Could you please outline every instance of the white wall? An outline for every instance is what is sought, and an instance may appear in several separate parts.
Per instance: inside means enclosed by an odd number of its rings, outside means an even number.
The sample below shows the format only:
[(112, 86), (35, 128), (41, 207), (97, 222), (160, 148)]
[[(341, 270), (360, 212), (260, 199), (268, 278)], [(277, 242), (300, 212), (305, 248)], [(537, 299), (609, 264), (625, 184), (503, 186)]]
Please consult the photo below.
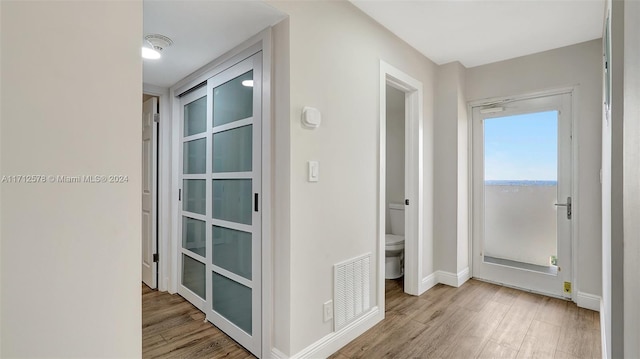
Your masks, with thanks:
[(578, 135), (577, 172), (578, 188), (573, 190), (578, 194), (574, 201), (574, 220), (578, 221), (578, 233), (574, 233), (579, 243), (578, 253), (574, 257), (578, 264), (577, 282), (573, 286), (579, 291), (601, 296), (602, 267), (601, 248), (601, 195), (599, 177), (601, 161), (601, 100), (602, 96), (601, 81), (601, 39), (509, 60), (467, 69), (466, 96), (470, 100), (525, 94), (542, 90), (574, 86), (578, 86), (577, 101), (573, 112), (577, 119), (576, 127), (572, 130)]
[(607, 3), (611, 13), (611, 100), (611, 105), (609, 119), (604, 121), (603, 130), (603, 183), (602, 187), (603, 199), (603, 282), (603, 299), (605, 330), (605, 345), (607, 352), (606, 358), (620, 358), (624, 356), (624, 327), (623, 272), (624, 253), (623, 242), (624, 235), (623, 208), (623, 122), (624, 90), (624, 1), (613, 1)]
[(386, 192), (385, 205), (386, 233), (391, 233), (390, 220), (389, 203), (403, 204), (405, 197), (404, 183), (405, 176), (405, 94), (401, 91), (387, 85), (386, 90), (386, 151)]
[(436, 149), (434, 159), (434, 201), (437, 209), (434, 213), (434, 259), (436, 269), (450, 273), (457, 274), (468, 268), (468, 255), (469, 251), (468, 236), (469, 225), (468, 216), (468, 133), (465, 91), (465, 74), (466, 70), (463, 65), (458, 62), (438, 66), (437, 74), (436, 99), (434, 130), (434, 145)]
[(273, 54), (272, 71), (272, 97), (274, 101), (272, 123), (274, 134), (273, 144), (274, 148), (273, 181), (273, 219), (274, 223), (272, 227), (274, 271), (273, 280), (274, 309), (273, 318), (273, 346), (289, 356), (290, 340), (291, 267), (290, 216), (291, 139), (290, 135), (292, 122), (289, 117), (290, 111), (290, 79), (289, 20), (286, 19), (272, 27)]
[[(347, 2), (324, 2), (276, 2), (270, 3), (290, 15), (290, 112), (288, 118), (277, 117), (276, 121), (290, 121), (290, 267), (290, 347), (276, 347), (286, 354), (296, 353), (332, 332), (332, 325), (322, 319), (322, 304), (333, 297), (333, 264), (369, 252), (376, 258), (378, 254), (377, 205), (378, 144), (380, 60), (387, 62), (422, 82), (424, 86), (425, 125), (424, 129), (425, 207), (423, 248), (425, 261), (431, 260), (432, 192), (432, 123), (434, 64)], [(300, 126), (300, 112), (303, 106), (315, 106), (322, 112), (323, 122), (317, 130), (307, 130)], [(308, 160), (319, 160), (319, 183), (309, 183), (305, 180)], [(431, 262), (423, 264), (423, 277), (434, 272)], [(376, 268), (374, 273), (382, 274), (384, 269)]]
[(141, 357), (140, 249), (141, 237), (141, 114), (142, 72), (140, 54), (140, 37), (142, 33), (142, 2), (5, 2), (1, 4), (1, 79), (2, 83), (1, 134), (1, 175), (127, 175), (129, 180), (126, 184), (62, 184), (58, 183), (20, 184), (2, 183), (1, 188), (2, 251), (1, 264), (2, 306), (0, 310), (2, 357)]
[(638, 299), (640, 295), (640, 186), (638, 182), (640, 175), (640, 2), (634, 1), (626, 1), (624, 12), (624, 176), (624, 316), (624, 358), (640, 358), (640, 307)]

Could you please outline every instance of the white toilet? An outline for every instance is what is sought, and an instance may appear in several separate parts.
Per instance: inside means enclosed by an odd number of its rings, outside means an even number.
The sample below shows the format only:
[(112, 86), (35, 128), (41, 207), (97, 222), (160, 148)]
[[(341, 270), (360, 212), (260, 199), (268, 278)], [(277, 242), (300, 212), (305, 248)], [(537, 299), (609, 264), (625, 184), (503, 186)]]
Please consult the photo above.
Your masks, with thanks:
[(402, 277), (404, 273), (404, 204), (399, 204), (389, 203), (389, 210), (391, 229), (391, 234), (386, 234), (385, 243), (385, 279), (396, 279)]

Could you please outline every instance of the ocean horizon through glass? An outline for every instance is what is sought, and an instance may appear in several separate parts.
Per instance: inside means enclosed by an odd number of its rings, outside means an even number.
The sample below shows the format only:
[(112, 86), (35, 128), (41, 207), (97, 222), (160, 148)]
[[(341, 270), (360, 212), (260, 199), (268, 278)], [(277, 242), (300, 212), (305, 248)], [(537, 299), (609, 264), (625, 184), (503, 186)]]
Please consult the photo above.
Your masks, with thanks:
[(485, 260), (496, 260), (509, 261), (544, 267), (552, 267), (551, 258), (557, 254), (556, 210), (554, 204), (557, 197), (558, 162), (558, 111), (553, 111), (484, 119), (484, 193), (485, 235), (484, 252)]

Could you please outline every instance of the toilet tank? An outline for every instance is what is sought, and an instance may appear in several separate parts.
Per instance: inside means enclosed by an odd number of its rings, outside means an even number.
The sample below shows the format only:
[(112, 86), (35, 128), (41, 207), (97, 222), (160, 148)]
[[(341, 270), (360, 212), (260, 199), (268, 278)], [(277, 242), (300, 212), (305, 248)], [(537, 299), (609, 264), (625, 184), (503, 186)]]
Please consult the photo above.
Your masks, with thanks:
[(391, 229), (391, 234), (398, 235), (404, 235), (404, 227), (405, 223), (404, 216), (404, 204), (390, 203), (389, 206), (389, 210)]

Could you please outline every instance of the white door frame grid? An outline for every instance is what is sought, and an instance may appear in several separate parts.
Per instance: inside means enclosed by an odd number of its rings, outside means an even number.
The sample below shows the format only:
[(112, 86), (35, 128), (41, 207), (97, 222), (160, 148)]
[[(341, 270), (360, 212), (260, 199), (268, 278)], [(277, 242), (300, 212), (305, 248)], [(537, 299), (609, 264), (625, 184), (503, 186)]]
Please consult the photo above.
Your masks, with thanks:
[(166, 216), (160, 217), (171, 223), (166, 244), (169, 249), (167, 255), (168, 291), (176, 294), (179, 281), (178, 270), (178, 248), (180, 244), (180, 235), (177, 222), (179, 215), (178, 190), (181, 185), (179, 180), (180, 148), (180, 114), (181, 108), (179, 95), (239, 62), (260, 51), (263, 55), (262, 64), (263, 69), (262, 104), (262, 198), (261, 202), (262, 214), (262, 328), (262, 355), (266, 357), (271, 353), (273, 312), (272, 267), (273, 254), (272, 235), (272, 210), (273, 206), (271, 186), (272, 182), (272, 171), (271, 167), (272, 157), (271, 91), (272, 41), (271, 28), (267, 28), (230, 51), (207, 64), (170, 88), (168, 99), (171, 117), (169, 146), (171, 169), (169, 173), (170, 189), (164, 198), (168, 199), (170, 209)]
[(385, 295), (385, 234), (386, 162), (386, 86), (389, 85), (405, 93), (405, 198), (409, 200), (409, 205), (405, 207), (405, 249), (404, 292), (413, 295), (419, 295), (422, 276), (423, 238), (423, 224), (422, 217), (424, 212), (423, 183), (423, 87), (422, 83), (391, 65), (381, 60), (380, 65), (380, 97), (379, 150), (378, 199), (378, 274), (377, 301), (380, 307), (384, 309)]

